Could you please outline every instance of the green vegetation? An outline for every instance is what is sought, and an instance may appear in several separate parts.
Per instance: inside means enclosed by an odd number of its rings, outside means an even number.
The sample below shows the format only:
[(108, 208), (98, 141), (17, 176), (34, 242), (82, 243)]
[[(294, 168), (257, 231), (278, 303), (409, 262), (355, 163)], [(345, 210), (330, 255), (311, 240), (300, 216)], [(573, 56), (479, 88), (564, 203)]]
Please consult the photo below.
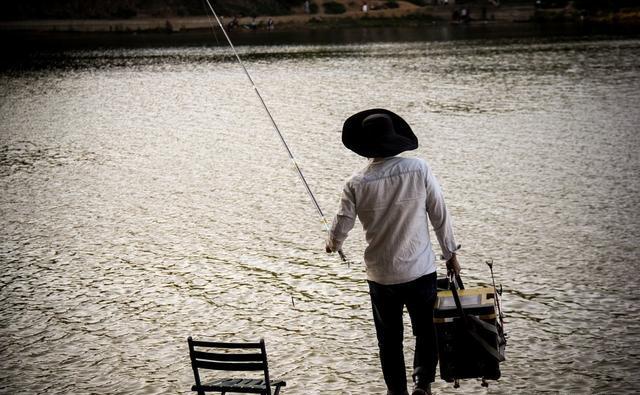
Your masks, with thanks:
[(391, 1), (387, 1), (384, 6), (389, 9), (399, 8), (399, 5), (396, 0), (389, 0)]
[[(9, 20), (40, 19), (99, 19), (145, 17), (194, 16), (206, 14), (207, 10), (205, 0), (5, 0), (0, 3), (0, 19)], [(238, 15), (242, 16), (259, 15), (279, 15), (290, 14), (292, 7), (301, 6), (304, 0), (214, 0), (213, 4), (217, 12), (223, 15)]]
[[(637, 0), (537, 0), (533, 2), (540, 8), (563, 8), (568, 6), (580, 10), (596, 12), (599, 11), (618, 11), (625, 8), (636, 8), (640, 5)], [(518, 0), (503, 0), (501, 4), (511, 4), (518, 3)]]
[(612, 24), (625, 23), (638, 24), (640, 21), (640, 4), (635, 0), (536, 0), (536, 12), (533, 20), (540, 22), (569, 22), (574, 21), (596, 23), (605, 23)]
[(625, 8), (638, 8), (640, 5), (637, 0), (576, 0), (573, 2), (575, 8), (591, 12), (606, 11), (619, 11)]
[[(0, 2), (0, 20), (59, 19), (118, 19), (141, 18), (159, 18), (201, 16), (209, 13), (205, 0), (5, 0)], [(500, 0), (500, 9), (505, 9), (511, 6), (536, 7), (536, 15), (533, 20), (546, 21), (599, 20), (597, 21), (640, 20), (640, 0)], [(211, 0), (218, 14), (226, 16), (288, 15), (293, 11), (301, 12), (304, 0)], [(329, 15), (342, 14), (347, 11), (345, 4), (360, 4), (361, 0), (310, 0), (310, 14), (318, 14), (320, 6)], [(382, 9), (398, 8), (398, 0), (382, 0), (376, 3), (377, 7)], [(477, 6), (488, 4), (491, 0), (455, 0), (456, 4), (467, 4)], [(433, 4), (433, 0), (406, 0), (420, 6)]]
[(323, 3), (323, 5), (325, 13), (330, 14), (341, 14), (346, 12), (346, 7), (341, 3), (340, 3), (333, 1), (328, 1)]

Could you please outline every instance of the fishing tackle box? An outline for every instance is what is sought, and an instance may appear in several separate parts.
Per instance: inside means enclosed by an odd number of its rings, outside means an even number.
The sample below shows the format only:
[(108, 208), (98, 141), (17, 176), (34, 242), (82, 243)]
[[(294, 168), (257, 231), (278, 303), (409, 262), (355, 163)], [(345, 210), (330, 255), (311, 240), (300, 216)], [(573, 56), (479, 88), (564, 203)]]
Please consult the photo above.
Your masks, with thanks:
[(434, 308), (434, 323), (436, 331), (441, 378), (448, 382), (454, 382), (457, 388), (459, 379), (482, 378), (482, 386), (487, 386), (486, 380), (496, 380), (500, 378), (499, 362), (504, 361), (504, 350), (506, 342), (499, 318), (496, 313), (497, 300), (495, 287), (483, 287), (464, 289), (458, 277), (461, 288), (457, 289), (456, 282), (448, 279), (439, 279), (437, 299)]

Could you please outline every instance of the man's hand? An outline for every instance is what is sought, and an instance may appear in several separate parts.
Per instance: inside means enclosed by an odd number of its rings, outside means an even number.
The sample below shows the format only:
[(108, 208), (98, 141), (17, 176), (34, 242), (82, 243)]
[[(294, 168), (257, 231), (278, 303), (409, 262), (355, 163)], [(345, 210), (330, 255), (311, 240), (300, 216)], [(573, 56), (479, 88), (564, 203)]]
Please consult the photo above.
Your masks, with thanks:
[(332, 253), (335, 251), (332, 248), (332, 247), (329, 242), (328, 240), (325, 247), (326, 252), (328, 253)]
[(446, 261), (447, 273), (449, 274), (453, 274), (457, 276), (460, 274), (461, 268), (458, 262), (456, 254), (454, 252), (450, 258), (450, 259)]

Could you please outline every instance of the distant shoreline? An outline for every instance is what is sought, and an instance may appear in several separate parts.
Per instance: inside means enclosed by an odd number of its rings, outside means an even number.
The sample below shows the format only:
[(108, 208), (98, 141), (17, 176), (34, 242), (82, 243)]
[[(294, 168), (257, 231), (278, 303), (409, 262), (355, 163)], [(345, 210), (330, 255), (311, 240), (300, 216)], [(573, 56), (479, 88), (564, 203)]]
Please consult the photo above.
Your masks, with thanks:
[[(453, 20), (452, 16), (460, 7), (448, 6), (406, 7), (371, 11), (366, 14), (358, 11), (350, 11), (340, 15), (298, 14), (279, 16), (251, 18), (247, 17), (238, 19), (238, 27), (228, 32), (234, 43), (242, 45), (264, 45), (302, 43), (316, 43), (422, 40), (445, 40), (469, 38), (524, 37), (531, 35), (579, 36), (584, 35), (610, 35), (632, 37), (640, 37), (640, 13), (631, 13), (630, 17), (607, 15), (596, 18), (579, 18), (565, 10), (537, 10), (533, 7), (510, 6), (490, 7), (484, 13), (481, 7), (472, 7), (469, 21)], [(43, 20), (0, 22), (0, 48), (14, 56), (40, 50), (51, 50), (65, 48), (180, 46), (211, 45), (213, 27), (215, 44), (220, 45), (224, 40), (215, 20), (204, 16), (183, 18), (140, 18), (116, 20)], [(274, 21), (273, 31), (266, 28), (269, 17)], [(222, 21), (226, 29), (232, 18), (225, 17)], [(255, 29), (250, 28), (253, 21)]]
[[(455, 11), (462, 8), (458, 6), (419, 6), (394, 9), (375, 10), (365, 13), (358, 11), (349, 11), (339, 15), (317, 14), (297, 14), (277, 16), (259, 16), (255, 18), (245, 17), (238, 19), (239, 27), (235, 30), (251, 32), (252, 22), (256, 29), (266, 30), (267, 20), (272, 19), (275, 29), (285, 29), (289, 30), (330, 28), (337, 26), (357, 27), (362, 26), (389, 26), (410, 24), (415, 25), (440, 22), (445, 23), (452, 22), (452, 17)], [(211, 17), (191, 17), (143, 18), (103, 20), (72, 19), (66, 20), (44, 20), (0, 21), (0, 32), (60, 32), (97, 33), (171, 32), (175, 33), (210, 29), (218, 23)], [(488, 7), (470, 6), (470, 23), (478, 21), (488, 21), (506, 23), (531, 21), (536, 14), (533, 6), (514, 6)], [(223, 18), (225, 28), (231, 20), (229, 17)]]
[[(595, 15), (585, 15), (573, 8), (537, 9), (532, 5), (456, 5), (458, 4), (420, 6), (404, 1), (398, 1), (398, 8), (373, 9), (365, 13), (352, 3), (343, 14), (328, 14), (323, 11), (315, 14), (307, 14), (300, 10), (288, 15), (247, 17), (238, 18), (235, 31), (267, 30), (267, 20), (273, 21), (273, 30), (302, 30), (341, 27), (414, 26), (436, 23), (476, 23), (480, 22), (513, 23), (533, 22), (550, 23), (581, 23), (640, 26), (640, 7), (613, 12), (602, 12)], [(45, 33), (49, 32), (78, 33), (127, 33), (152, 32), (177, 33), (211, 29), (217, 23), (211, 15), (185, 17), (142, 17), (126, 19), (84, 19), (0, 21), (0, 34), (7, 32)], [(223, 24), (227, 27), (233, 18), (221, 16)], [(465, 21), (458, 17), (464, 8), (467, 16)]]

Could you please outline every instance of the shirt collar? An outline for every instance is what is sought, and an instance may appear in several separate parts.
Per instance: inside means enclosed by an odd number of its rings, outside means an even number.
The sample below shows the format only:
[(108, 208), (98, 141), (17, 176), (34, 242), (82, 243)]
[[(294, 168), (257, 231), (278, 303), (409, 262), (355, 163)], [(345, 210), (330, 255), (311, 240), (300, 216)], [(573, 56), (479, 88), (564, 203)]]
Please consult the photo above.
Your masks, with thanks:
[(388, 156), (390, 157), (374, 158), (369, 158), (369, 164), (376, 164), (381, 163), (389, 159), (395, 158), (397, 156)]

